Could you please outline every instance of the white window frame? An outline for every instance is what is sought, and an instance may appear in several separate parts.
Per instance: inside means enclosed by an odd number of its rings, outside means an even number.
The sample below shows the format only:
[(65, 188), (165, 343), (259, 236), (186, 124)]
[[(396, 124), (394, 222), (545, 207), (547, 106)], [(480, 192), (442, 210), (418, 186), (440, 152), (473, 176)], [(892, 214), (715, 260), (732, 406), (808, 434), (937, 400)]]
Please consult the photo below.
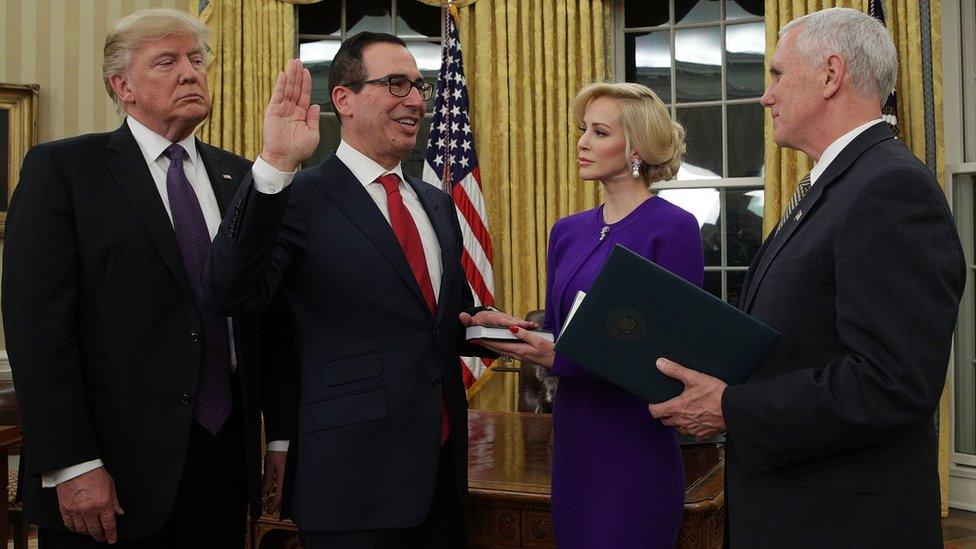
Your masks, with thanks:
[[(758, 98), (736, 99), (727, 99), (726, 42), (726, 27), (766, 21), (764, 16), (736, 19), (730, 22), (725, 20), (726, 1), (721, 3), (719, 21), (671, 24), (670, 20), (665, 24), (649, 27), (635, 27), (626, 29), (635, 32), (669, 30), (670, 35), (671, 79), (671, 102), (666, 103), (672, 118), (676, 120), (676, 108), (719, 106), (758, 103)], [(721, 75), (722, 99), (680, 104), (676, 102), (675, 32), (679, 30), (693, 28), (720, 28), (721, 60), (719, 65), (723, 68)], [(705, 265), (705, 272), (746, 272), (749, 266), (728, 266), (727, 253), (728, 249), (726, 236), (727, 212), (725, 208), (724, 191), (744, 188), (765, 189), (765, 180), (763, 176), (752, 177), (726, 177), (707, 179), (689, 179), (662, 181), (651, 185), (652, 190), (716, 188), (722, 193), (723, 212), (720, 216), (720, 229), (723, 240), (721, 265)], [(627, 0), (614, 0), (614, 68), (618, 81), (623, 81), (626, 72), (625, 23), (624, 5)], [(723, 174), (728, 172), (728, 129), (727, 110), (722, 108), (722, 120)], [(723, 298), (728, 297), (728, 275), (722, 277), (721, 289)], [(667, 0), (671, 9), (671, 0)]]
[[(976, 259), (971, 257), (976, 237), (976, 214), (972, 200), (961, 206), (954, 202), (953, 196), (962, 192), (960, 186), (965, 178), (970, 188), (964, 192), (976, 194), (976, 111), (973, 107), (976, 94), (976, 24), (976, 8), (969, 0), (942, 0), (943, 74), (943, 106), (946, 113), (962, 113), (962, 116), (944, 116), (946, 167), (946, 187), (948, 200), (953, 207), (967, 259), (967, 289), (960, 308), (959, 325), (966, 331), (976, 330), (976, 295), (970, 267)], [(950, 463), (949, 506), (976, 512), (976, 455), (957, 452), (955, 445), (956, 415), (956, 342), (954, 342), (947, 379), (950, 403)]]

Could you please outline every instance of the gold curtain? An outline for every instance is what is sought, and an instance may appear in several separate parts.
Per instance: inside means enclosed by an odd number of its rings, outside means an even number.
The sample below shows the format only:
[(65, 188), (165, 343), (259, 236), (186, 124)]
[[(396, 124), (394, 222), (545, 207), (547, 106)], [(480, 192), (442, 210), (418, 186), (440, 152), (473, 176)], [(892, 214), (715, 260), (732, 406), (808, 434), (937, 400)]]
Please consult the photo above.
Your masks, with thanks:
[[(483, 0), (459, 9), (459, 29), (470, 101), (470, 109), (494, 251), (495, 297), (498, 307), (517, 316), (545, 306), (546, 254), (548, 231), (559, 217), (597, 205), (601, 198), (596, 184), (579, 180), (576, 149), (578, 131), (570, 114), (571, 101), (580, 87), (589, 82), (606, 80), (610, 71), (612, 0)], [(517, 405), (517, 374), (496, 375), (471, 401), (472, 408), (515, 410)]]
[(294, 8), (290, 2), (270, 0), (211, 0), (203, 10), (199, 11), (199, 0), (189, 0), (190, 8), (211, 31), (210, 45), (213, 55), (208, 68), (209, 87), (214, 106), (210, 116), (199, 129), (198, 135), (202, 140), (252, 160), (256, 158), (262, 146), (262, 127), (264, 111), (273, 89), (277, 74), (295, 54), (295, 22)]
[[(883, 5), (886, 22), (898, 52), (897, 113), (900, 137), (915, 154), (933, 168), (940, 184), (944, 186), (945, 178), (942, 98), (941, 3), (936, 0), (927, 1), (928, 15), (921, 12), (923, 3), (916, 0), (884, 0)], [(774, 144), (771, 117), (765, 116), (765, 206), (764, 231), (767, 235), (776, 225), (782, 212), (798, 181), (814, 164), (804, 153), (778, 147)], [(766, 55), (767, 67), (778, 37), (778, 31), (792, 19), (816, 11), (832, 7), (848, 7), (867, 13), (869, 0), (766, 0)], [(948, 515), (948, 472), (950, 445), (949, 430), (951, 420), (947, 388), (942, 397), (939, 414), (939, 468), (943, 517)], [(929, 128), (928, 134), (934, 135), (934, 143), (927, 143), (923, 75), (927, 67), (932, 71), (932, 99), (934, 128)], [(923, 15), (927, 15), (931, 42), (928, 58), (923, 58)]]

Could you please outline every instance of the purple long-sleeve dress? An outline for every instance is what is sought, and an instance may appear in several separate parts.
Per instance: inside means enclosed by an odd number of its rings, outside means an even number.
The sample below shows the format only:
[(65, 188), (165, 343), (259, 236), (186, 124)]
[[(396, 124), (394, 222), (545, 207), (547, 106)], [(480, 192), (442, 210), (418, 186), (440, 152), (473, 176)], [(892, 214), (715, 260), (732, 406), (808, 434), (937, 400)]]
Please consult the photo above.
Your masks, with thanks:
[[(674, 548), (682, 517), (685, 483), (683, 466), (675, 431), (652, 418), (644, 401), (591, 374), (581, 366), (557, 355), (552, 372), (560, 377), (554, 408), (554, 449), (552, 479), (552, 513), (557, 544), (560, 549), (625, 549)], [(611, 225), (602, 242), (603, 206), (560, 219), (552, 228), (549, 251), (545, 328), (553, 332), (562, 327), (577, 290), (587, 291), (616, 243), (621, 244), (701, 287), (703, 279), (703, 256), (698, 223), (691, 214), (661, 198), (653, 196), (623, 219)], [(650, 368), (657, 357), (646, 357)]]

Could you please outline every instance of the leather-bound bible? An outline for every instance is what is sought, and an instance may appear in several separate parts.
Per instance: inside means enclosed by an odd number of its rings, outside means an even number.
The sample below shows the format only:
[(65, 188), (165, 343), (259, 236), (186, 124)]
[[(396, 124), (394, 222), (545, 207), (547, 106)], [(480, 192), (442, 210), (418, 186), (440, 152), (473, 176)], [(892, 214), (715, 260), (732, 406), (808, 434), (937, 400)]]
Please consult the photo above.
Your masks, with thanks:
[(651, 403), (660, 403), (682, 393), (683, 384), (659, 372), (655, 365), (656, 358), (665, 357), (690, 368), (721, 379), (730, 385), (744, 382), (778, 337), (777, 332), (743, 312), (626, 248), (617, 244), (584, 298), (577, 305), (558, 338), (555, 351), (605, 379)]

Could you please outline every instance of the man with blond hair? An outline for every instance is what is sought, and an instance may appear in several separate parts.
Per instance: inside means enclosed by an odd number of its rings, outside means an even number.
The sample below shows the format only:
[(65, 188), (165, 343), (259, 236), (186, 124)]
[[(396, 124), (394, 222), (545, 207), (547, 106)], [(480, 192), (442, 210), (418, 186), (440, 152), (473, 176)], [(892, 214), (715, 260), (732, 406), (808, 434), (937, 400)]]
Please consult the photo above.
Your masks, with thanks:
[(740, 308), (780, 332), (780, 338), (744, 384), (732, 386), (664, 359), (657, 360), (659, 370), (684, 382), (686, 390), (672, 401), (650, 406), (651, 414), (691, 435), (704, 438), (726, 431), (727, 541), (732, 548), (942, 547), (936, 433), (933, 419), (944, 387), (952, 336), (965, 279), (965, 259), (945, 197), (934, 176), (891, 131), (881, 117), (881, 106), (895, 85), (897, 65), (895, 45), (880, 21), (855, 10), (834, 8), (803, 16), (784, 27), (769, 66), (770, 82), (760, 102), (771, 111), (774, 141), (780, 146), (802, 151), (817, 162), (801, 182), (778, 228), (767, 239), (745, 276)]
[[(252, 166), (249, 161), (196, 140), (192, 131), (211, 113), (206, 73), (207, 28), (184, 12), (158, 9), (140, 11), (119, 21), (106, 38), (103, 69), (106, 88), (127, 120), (114, 132), (86, 135), (39, 145), (28, 152), (7, 219), (2, 295), (7, 347), (18, 398), (24, 434), (23, 487), (27, 519), (39, 525), (39, 547), (88, 547), (117, 542), (127, 547), (242, 547), (249, 500), (253, 515), (259, 510), (259, 407), (268, 392), (288, 383), (285, 367), (268, 383), (261, 383), (262, 363), (282, 354), (261, 351), (260, 342), (279, 338), (288, 323), (251, 317), (222, 318), (202, 308), (198, 282), (214, 234), (237, 189)], [(290, 439), (288, 411), (267, 410), (266, 421), (270, 439)]]

